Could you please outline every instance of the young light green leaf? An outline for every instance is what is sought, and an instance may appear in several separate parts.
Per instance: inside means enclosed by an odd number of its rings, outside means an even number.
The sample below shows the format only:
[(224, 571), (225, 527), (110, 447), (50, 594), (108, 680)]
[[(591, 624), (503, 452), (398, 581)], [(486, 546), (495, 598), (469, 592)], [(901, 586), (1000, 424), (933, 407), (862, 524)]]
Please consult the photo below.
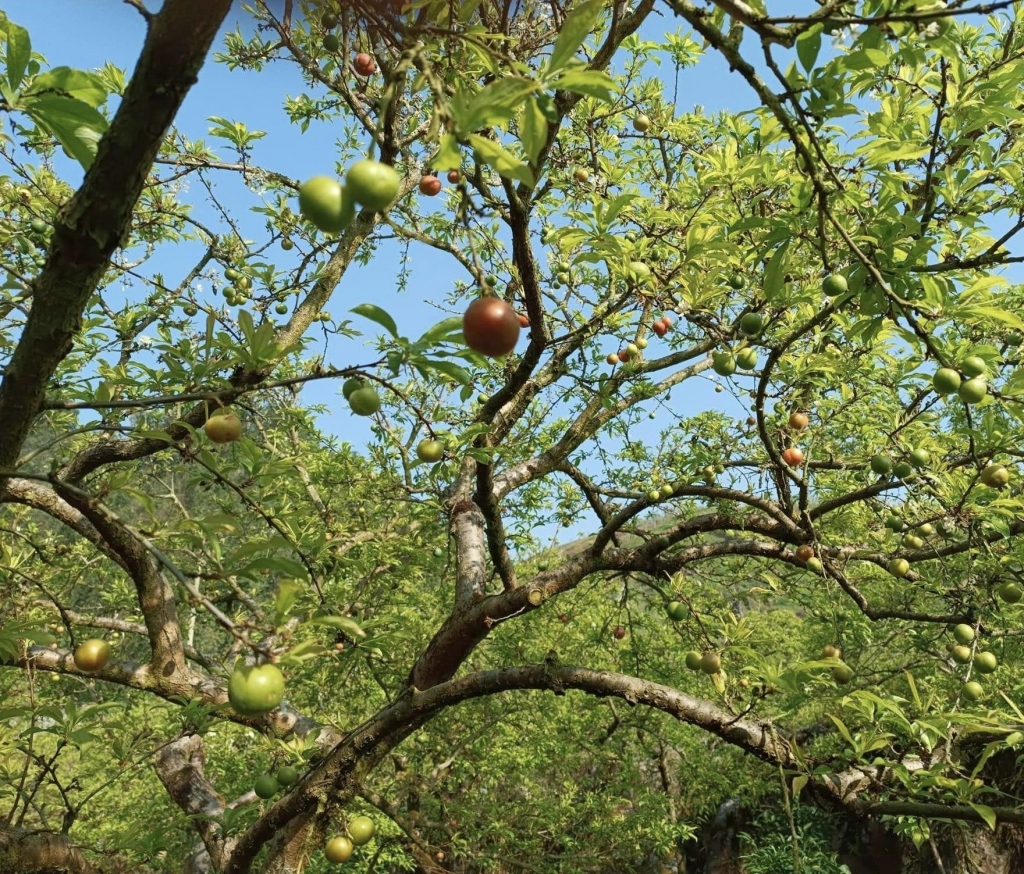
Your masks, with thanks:
[(968, 802), (973, 809), (982, 817), (991, 830), (995, 831), (997, 823), (997, 817), (995, 811), (989, 806), (973, 802)]
[(579, 69), (566, 71), (556, 80), (551, 84), (556, 88), (586, 95), (600, 100), (607, 103), (612, 101), (615, 88), (614, 80), (605, 71)]
[(559, 34), (549, 59), (547, 68), (549, 73), (557, 72), (566, 66), (586, 39), (595, 29), (605, 6), (604, 0), (586, 0), (573, 8), (559, 29)]
[(818, 24), (809, 29), (800, 35), (795, 43), (798, 57), (805, 70), (810, 72), (813, 68), (821, 46), (821, 37), (822, 25)]
[(93, 73), (74, 69), (66, 66), (60, 66), (40, 74), (34, 78), (31, 86), (24, 94), (35, 95), (45, 91), (56, 92), (79, 100), (93, 107), (98, 107), (106, 100), (108, 93), (102, 78)]
[(99, 140), (107, 127), (106, 119), (98, 110), (83, 101), (63, 95), (48, 93), (24, 98), (23, 107), (36, 123), (54, 136), (70, 156), (76, 160), (86, 169), (91, 165), (97, 150)]
[(537, 82), (520, 77), (509, 77), (490, 83), (466, 101), (459, 99), (461, 95), (452, 100), (451, 105), (458, 132), (468, 134), (479, 129), (503, 124), (513, 118), (518, 109), (539, 86)]
[(440, 341), (457, 339), (457, 336), (461, 334), (462, 328), (462, 319), (459, 317), (451, 317), (445, 319), (428, 329), (419, 339), (416, 343), (432, 345)]
[(534, 176), (528, 166), (506, 150), (498, 143), (476, 134), (469, 136), (469, 141), (474, 150), (474, 154), (477, 161), (491, 166), (502, 176), (520, 181), (533, 188), (534, 183)]
[(317, 617), (311, 620), (311, 624), (315, 625), (335, 628), (343, 631), (353, 638), (366, 638), (366, 633), (359, 624), (350, 618), (336, 615), (327, 615)]
[(357, 306), (349, 311), (355, 314), (360, 315), (384, 327), (394, 338), (398, 339), (398, 331), (397, 326), (390, 314), (381, 308), (373, 304), (365, 303)]
[(788, 261), (787, 255), (789, 243), (785, 242), (774, 252), (765, 270), (763, 284), (763, 292), (766, 300), (770, 302), (775, 300), (782, 290)]
[(545, 143), (547, 135), (547, 121), (536, 100), (532, 97), (523, 105), (521, 113), (520, 131), (522, 144), (531, 164), (535, 164)]
[(9, 22), (7, 28), (7, 43), (6, 56), (7, 78), (12, 89), (18, 89), (24, 78), (31, 56), (31, 41), (28, 31), (24, 28)]

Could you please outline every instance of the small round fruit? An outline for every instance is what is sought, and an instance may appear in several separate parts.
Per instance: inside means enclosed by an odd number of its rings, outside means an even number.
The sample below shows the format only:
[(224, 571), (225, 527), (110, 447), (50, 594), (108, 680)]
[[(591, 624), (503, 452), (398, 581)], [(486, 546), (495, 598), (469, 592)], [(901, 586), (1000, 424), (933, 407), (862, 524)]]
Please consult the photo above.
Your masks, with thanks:
[(343, 185), (337, 180), (326, 176), (316, 176), (301, 184), (299, 191), (299, 208), (302, 216), (324, 233), (337, 234), (344, 230), (349, 224), (354, 216), (354, 207), (351, 199), (346, 196)]
[(670, 619), (677, 622), (682, 621), (686, 618), (688, 611), (686, 605), (678, 601), (670, 601), (666, 609), (667, 614)]
[(374, 59), (368, 53), (358, 53), (353, 60), (353, 68), (358, 75), (366, 77), (372, 75), (377, 69)]
[(79, 670), (90, 672), (97, 671), (103, 668), (109, 660), (111, 653), (111, 646), (103, 639), (87, 639), (76, 647), (73, 657), (74, 663)]
[(342, 393), (346, 400), (350, 397), (352, 393), (361, 388), (367, 387), (369, 384), (365, 379), (358, 377), (353, 377), (346, 379), (342, 386)]
[(729, 276), (728, 283), (733, 290), (740, 290), (744, 288), (746, 283), (744, 277), (740, 274), (736, 273)]
[(984, 695), (984, 687), (979, 683), (973, 680), (964, 684), (963, 690), (963, 694), (966, 699), (972, 702), (978, 702)]
[(910, 562), (903, 558), (893, 558), (888, 564), (887, 568), (889, 573), (896, 577), (901, 578), (906, 577), (910, 570)]
[(626, 635), (626, 629), (622, 626), (616, 626), (613, 632), (613, 635), (616, 640), (622, 640)]
[(796, 467), (803, 463), (804, 456), (801, 450), (797, 447), (789, 447), (781, 453), (782, 462), (791, 467)]
[(401, 177), (394, 167), (377, 161), (366, 159), (357, 162), (350, 167), (346, 176), (346, 187), (351, 197), (358, 203), (370, 210), (377, 212), (385, 210), (393, 203), (399, 192)]
[(961, 369), (964, 375), (969, 379), (971, 379), (984, 376), (987, 372), (987, 364), (980, 356), (969, 356), (961, 362)]
[(326, 33), (322, 40), (322, 47), (329, 52), (335, 52), (339, 50), (340, 46), (340, 41), (337, 35), (332, 33)]
[(635, 130), (641, 133), (648, 131), (651, 125), (651, 121), (647, 115), (641, 113), (634, 117), (632, 121), (632, 125)]
[(632, 358), (639, 355), (640, 351), (639, 347), (634, 343), (629, 343), (625, 348), (629, 353)]
[(846, 277), (841, 274), (832, 274), (824, 279), (822, 283), (822, 289), (825, 294), (830, 297), (836, 297), (844, 293), (848, 290), (848, 283)]
[(962, 383), (957, 393), (961, 400), (966, 404), (975, 404), (980, 402), (986, 397), (988, 390), (986, 381), (980, 377), (976, 377), (968, 380)]
[(439, 558), (444, 556), (444, 550), (440, 547), (435, 547), (433, 551), (434, 557)]
[(701, 670), (702, 654), (696, 651), (689, 651), (685, 657), (685, 664), (687, 668), (693, 671), (697, 671)]
[(354, 846), (361, 846), (367, 843), (373, 836), (375, 832), (375, 824), (373, 820), (366, 816), (359, 816), (351, 820), (348, 825), (348, 833)]
[(998, 659), (991, 651), (983, 651), (976, 654), (974, 660), (974, 667), (980, 674), (989, 674), (995, 671), (998, 666)]
[(739, 327), (741, 332), (748, 336), (755, 336), (761, 333), (763, 326), (763, 318), (761, 314), (756, 312), (748, 312), (740, 320)]
[(645, 349), (649, 346), (647, 339), (642, 337), (635, 340), (635, 345), (641, 350)]
[(912, 533), (907, 533), (902, 540), (902, 545), (907, 549), (916, 550), (924, 546), (924, 540), (920, 537)]
[(234, 282), (238, 280), (241, 275), (239, 271), (231, 267), (227, 267), (224, 272), (224, 278), (229, 282)]
[(450, 170), (447, 175), (447, 179), (450, 184), (457, 184), (461, 178), (461, 173), (457, 170)]
[(208, 438), (214, 443), (223, 444), (235, 441), (242, 435), (242, 424), (239, 418), (232, 412), (227, 412), (213, 415), (205, 423), (204, 430)]
[(975, 637), (975, 632), (972, 626), (964, 623), (956, 625), (953, 631), (954, 640), (961, 644), (966, 645), (972, 642)]
[(837, 685), (846, 685), (850, 683), (854, 676), (853, 669), (847, 665), (843, 664), (832, 668), (832, 677)]
[(444, 453), (444, 449), (443, 445), (440, 441), (432, 439), (423, 439), (417, 446), (417, 456), (422, 462), (433, 464), (439, 462), (442, 458)]
[(712, 358), (712, 368), (717, 375), (724, 376), (730, 376), (735, 373), (737, 366), (736, 358), (730, 353), (726, 352), (714, 352)]
[(957, 371), (947, 367), (944, 367), (937, 370), (933, 376), (933, 387), (936, 392), (941, 395), (946, 395), (954, 393), (960, 388), (961, 382), (961, 377)]
[(192, 304), (188, 304), (183, 307), (183, 311), (185, 315), (189, 317), (195, 317), (198, 313), (198, 307)]
[(298, 780), (300, 775), (298, 769), (289, 765), (284, 765), (276, 773), (276, 780), (280, 785), (285, 787), (293, 785)]
[(42, 234), (46, 232), (49, 226), (43, 219), (36, 217), (30, 221), (30, 227), (33, 232), (37, 234)]
[(501, 357), (508, 354), (515, 348), (521, 329), (516, 311), (507, 302), (495, 297), (483, 297), (471, 302), (463, 317), (463, 334), (466, 345), (475, 352), (490, 357)]
[(620, 363), (620, 359), (617, 353), (611, 353), (606, 357), (606, 361), (609, 365), (614, 366)]
[(652, 274), (650, 268), (646, 263), (639, 261), (631, 261), (628, 266), (628, 276), (635, 282), (640, 282), (650, 278)]
[(658, 502), (661, 498), (661, 493), (659, 489), (653, 489), (648, 492), (647, 495), (648, 500), (652, 502)]
[(820, 559), (816, 557), (812, 557), (806, 561), (806, 568), (809, 572), (820, 574), (823, 569), (823, 565)]
[(574, 176), (577, 182), (582, 183), (588, 182), (590, 178), (589, 170), (583, 167), (575, 169)]
[(285, 685), (282, 673), (275, 665), (267, 663), (259, 666), (237, 665), (229, 678), (228, 691), (229, 701), (236, 712), (246, 715), (253, 715), (269, 712), (277, 708), (283, 698)]
[(871, 457), (870, 462), (870, 468), (876, 475), (883, 476), (889, 474), (892, 468), (892, 462), (888, 456), (881, 454), (876, 454)]
[(899, 479), (906, 480), (913, 476), (914, 472), (913, 466), (907, 462), (898, 462), (893, 469), (893, 474)]
[(754, 348), (749, 347), (739, 350), (735, 357), (736, 365), (739, 369), (748, 371), (753, 370), (757, 367), (758, 361), (757, 351)]
[(971, 651), (970, 647), (963, 645), (954, 645), (949, 649), (949, 653), (952, 659), (959, 664), (967, 664), (971, 658)]
[(904, 527), (904, 521), (898, 516), (894, 515), (890, 515), (886, 520), (884, 524), (890, 530), (895, 533), (902, 531)]
[(624, 348), (619, 350), (617, 356), (622, 363), (628, 363), (632, 357), (628, 348)]
[(279, 791), (280, 787), (277, 778), (271, 774), (262, 774), (255, 780), (254, 791), (257, 796), (262, 799), (270, 799)]
[(663, 484), (660, 490), (660, 494), (662, 498), (668, 498), (672, 496), (675, 491), (675, 487), (671, 484), (667, 483)]
[(929, 537), (935, 534), (935, 527), (930, 523), (922, 523), (916, 530), (917, 534), (922, 537)]
[(358, 389), (351, 394), (348, 399), (350, 407), (353, 413), (360, 416), (369, 416), (378, 411), (381, 404), (380, 398), (376, 391), (371, 387), (366, 387)]
[(426, 196), (435, 196), (439, 194), (442, 188), (442, 184), (439, 178), (433, 175), (425, 175), (420, 179), (419, 186), (419, 191)]
[(352, 842), (348, 837), (342, 836), (336, 836), (327, 841), (324, 849), (324, 853), (328, 861), (337, 864), (347, 861), (352, 855), (354, 851), (354, 846)]
[(991, 463), (984, 468), (979, 475), (979, 480), (985, 485), (994, 488), (1002, 488), (1008, 484), (1010, 476), (1009, 470), (1003, 465), (996, 463)]
[(280, 315), (286, 315), (289, 311), (289, 306), (285, 303), (282, 302), (275, 305), (275, 312)]
[(838, 659), (842, 657), (842, 652), (840, 648), (834, 645), (826, 645), (822, 650), (821, 655), (823, 659), (834, 658)]
[(521, 313), (517, 313), (517, 318), (519, 322), (521, 328), (530, 328), (530, 323), (528, 315)]
[(324, 13), (321, 18), (321, 24), (325, 30), (330, 30), (337, 26), (338, 22), (338, 17), (332, 13)]
[(931, 459), (930, 455), (927, 450), (920, 448), (916, 448), (909, 453), (909, 460), (912, 465), (917, 468), (924, 468), (930, 463)]
[(1024, 590), (1015, 582), (1009, 581), (1001, 584), (995, 590), (998, 597), (1006, 603), (1011, 604), (1019, 603), (1024, 597)]
[(814, 550), (812, 546), (805, 544), (797, 548), (796, 553), (796, 559), (802, 562), (807, 562), (810, 558), (814, 557)]
[(706, 674), (714, 674), (719, 672), (721, 668), (721, 658), (717, 653), (711, 652), (706, 652), (701, 656), (700, 663), (700, 670)]
[(799, 411), (795, 411), (790, 414), (788, 422), (791, 429), (799, 431), (806, 429), (809, 424), (809, 417), (804, 413)]

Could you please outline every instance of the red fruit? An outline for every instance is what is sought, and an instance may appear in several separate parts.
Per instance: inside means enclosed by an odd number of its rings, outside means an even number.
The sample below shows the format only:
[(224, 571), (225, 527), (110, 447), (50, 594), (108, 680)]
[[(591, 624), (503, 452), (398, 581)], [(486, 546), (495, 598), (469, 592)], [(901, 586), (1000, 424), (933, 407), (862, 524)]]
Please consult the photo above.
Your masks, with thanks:
[(617, 626), (614, 630), (613, 635), (616, 640), (622, 640), (626, 636), (626, 632), (625, 628), (621, 626)]
[(517, 316), (519, 323), (522, 328), (527, 328), (530, 326), (530, 322), (528, 316), (522, 313), (518, 313)]
[(661, 320), (665, 327), (666, 331), (670, 329), (674, 323), (674, 321), (670, 315), (666, 314), (662, 316)]
[(558, 616), (559, 621), (563, 623), (567, 623), (569, 620), (568, 616), (563, 613)]
[(803, 461), (804, 456), (801, 450), (797, 447), (788, 447), (781, 455), (783, 461), (788, 465), (792, 467), (799, 466)]
[(809, 545), (801, 545), (796, 551), (796, 558), (802, 562), (806, 562), (814, 557), (814, 549)]
[(457, 184), (460, 180), (460, 172), (457, 170), (452, 170), (448, 172), (447, 177), (449, 183), (453, 184)]
[(353, 63), (353, 67), (357, 74), (364, 76), (368, 76), (374, 73), (377, 68), (374, 60), (368, 53), (360, 53), (355, 56)]
[(623, 363), (628, 363), (631, 357), (630, 352), (626, 349), (622, 349), (617, 353), (619, 360)]
[(489, 357), (501, 357), (514, 350), (521, 329), (518, 314), (507, 302), (495, 297), (481, 297), (471, 303), (464, 314), (463, 323), (463, 334), (466, 345), (472, 350)]
[(660, 319), (652, 323), (652, 329), (655, 334), (660, 337), (664, 337), (668, 329), (664, 322)]
[(440, 179), (436, 176), (432, 175), (424, 175), (419, 182), (419, 189), (422, 194), (429, 196), (435, 196), (440, 193), (442, 186)]
[(789, 417), (789, 427), (795, 430), (802, 430), (808, 427), (809, 422), (809, 418), (805, 413), (798, 411), (793, 411)]

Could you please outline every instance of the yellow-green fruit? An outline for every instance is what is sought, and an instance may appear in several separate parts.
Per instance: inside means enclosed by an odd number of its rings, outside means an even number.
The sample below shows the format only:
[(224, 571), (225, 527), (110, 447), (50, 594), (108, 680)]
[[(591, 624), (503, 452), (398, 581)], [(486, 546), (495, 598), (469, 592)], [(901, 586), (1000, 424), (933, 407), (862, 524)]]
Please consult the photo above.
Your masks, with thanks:
[(735, 358), (731, 353), (725, 352), (714, 352), (712, 358), (713, 361), (712, 368), (718, 375), (727, 376), (734, 374), (737, 368), (737, 362)]
[(1024, 596), (1024, 590), (1017, 584), (1013, 582), (1006, 582), (999, 585), (996, 589), (996, 593), (1000, 599), (1009, 604), (1015, 604), (1020, 602)]
[(345, 193), (344, 187), (338, 180), (324, 176), (316, 176), (303, 183), (299, 190), (299, 203), (300, 213), (312, 224), (323, 232), (335, 234), (344, 230), (354, 217), (354, 203)]
[(958, 395), (962, 401), (967, 404), (974, 404), (978, 403), (986, 397), (988, 389), (986, 381), (981, 377), (970, 379), (963, 383), (958, 390)]
[(908, 574), (910, 569), (910, 563), (906, 559), (900, 558), (893, 558), (888, 564), (888, 572), (894, 576), (902, 578)]
[(354, 846), (351, 840), (344, 836), (338, 836), (330, 839), (326, 844), (324, 849), (324, 853), (328, 861), (337, 864), (347, 861), (352, 855), (354, 850)]
[(971, 651), (970, 647), (962, 645), (955, 645), (950, 648), (949, 653), (953, 660), (960, 664), (967, 664), (971, 658)]
[(953, 630), (954, 639), (960, 644), (965, 645), (969, 644), (975, 639), (975, 630), (969, 625), (961, 623), (956, 626)]
[(269, 712), (277, 708), (283, 698), (285, 686), (283, 674), (275, 665), (269, 663), (258, 666), (250, 666), (240, 665), (236, 666), (229, 680), (228, 689), (229, 701), (236, 712), (246, 715), (253, 715)]
[(79, 670), (90, 672), (102, 669), (108, 663), (111, 653), (111, 646), (103, 639), (89, 639), (82, 642), (74, 651), (73, 659), (76, 666)]
[(870, 467), (873, 472), (878, 475), (886, 475), (892, 470), (892, 463), (888, 456), (881, 454), (875, 454), (870, 460)]
[(835, 682), (839, 685), (846, 685), (853, 679), (854, 673), (852, 669), (846, 664), (836, 666), (832, 670), (832, 675)]
[(975, 681), (970, 681), (965, 683), (963, 689), (963, 694), (966, 699), (973, 702), (979, 701), (984, 695), (984, 689), (982, 685)]
[(700, 663), (700, 670), (707, 674), (714, 674), (719, 672), (721, 668), (721, 660), (717, 653), (707, 652), (701, 656)]
[(940, 368), (933, 376), (933, 387), (938, 394), (945, 395), (950, 394), (957, 391), (961, 384), (961, 378), (958, 372), (950, 368)]
[(417, 457), (422, 461), (426, 463), (437, 463), (442, 459), (444, 452), (444, 448), (440, 441), (431, 439), (423, 439), (417, 446)]
[(1002, 488), (1008, 483), (1010, 476), (1008, 469), (1002, 465), (997, 463), (993, 463), (986, 466), (979, 475), (979, 480), (985, 485), (994, 488)]
[(233, 413), (227, 412), (219, 414), (215, 414), (208, 419), (204, 426), (204, 430), (208, 438), (215, 443), (222, 444), (236, 441), (242, 434), (242, 425), (240, 419)]
[(359, 388), (352, 392), (348, 399), (351, 410), (356, 414), (362, 416), (369, 416), (378, 411), (380, 407), (380, 399), (374, 388), (368, 387)]
[(686, 654), (685, 663), (687, 668), (693, 671), (698, 671), (701, 667), (701, 660), (702, 658), (701, 653), (695, 651), (691, 651)]
[(840, 274), (832, 274), (824, 279), (822, 285), (822, 289), (827, 296), (834, 297), (838, 296), (846, 292), (848, 288), (848, 283), (846, 277)]
[(367, 843), (373, 836), (375, 832), (375, 825), (373, 820), (366, 816), (359, 816), (350, 821), (348, 825), (348, 832), (352, 842), (355, 846), (361, 846)]
[(366, 208), (378, 212), (388, 208), (398, 195), (401, 180), (397, 171), (392, 166), (371, 160), (361, 160), (352, 165), (346, 177), (346, 184), (353, 199)]
[(987, 366), (984, 360), (979, 356), (969, 356), (962, 361), (961, 368), (965, 376), (970, 379), (984, 376), (987, 372)]
[(975, 655), (974, 667), (980, 674), (988, 674), (994, 672), (998, 666), (998, 659), (994, 654), (988, 651), (982, 651)]
[(758, 359), (757, 351), (752, 348), (748, 347), (739, 351), (735, 356), (736, 366), (742, 370), (752, 370), (757, 367)]

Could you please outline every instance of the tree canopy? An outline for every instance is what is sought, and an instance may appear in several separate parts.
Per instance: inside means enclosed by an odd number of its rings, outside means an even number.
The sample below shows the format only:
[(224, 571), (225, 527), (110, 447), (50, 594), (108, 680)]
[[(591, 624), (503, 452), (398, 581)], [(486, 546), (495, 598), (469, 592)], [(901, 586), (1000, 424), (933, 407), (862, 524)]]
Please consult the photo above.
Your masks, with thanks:
[[(34, 52), (29, 31), (4, 18), (0, 326), (0, 871), (304, 872), (330, 869), (561, 872), (684, 869), (688, 846), (724, 800), (779, 804), (793, 847), (749, 860), (749, 871), (800, 870), (800, 845), (839, 872), (836, 854), (804, 819), (811, 808), (885, 825), (917, 870), (963, 871), (965, 840), (1017, 866), (1021, 807), (1023, 547), (1021, 305), (1023, 4), (832, 0), (777, 15), (759, 0), (690, 0), (253, 2), (230, 28), (231, 0), (126, 0), (146, 26), (134, 68), (75, 69)], [(299, 180), (259, 161), (261, 131), (214, 105), (206, 132), (176, 122), (188, 91), (212, 63), (259, 75), (285, 64), (301, 75), (301, 94), (270, 93), (290, 118), (289, 137), (330, 137), (335, 160)], [(706, 113), (685, 84), (724, 67), (750, 91), (751, 111)], [(333, 421), (372, 422), (365, 443), (328, 428), (310, 389), (327, 385)], [(370, 263), (397, 289), (386, 297), (346, 280)], [(244, 183), (252, 209), (226, 207), (215, 186), (222, 176)], [(427, 301), (429, 325), (412, 316), (411, 300)]]

